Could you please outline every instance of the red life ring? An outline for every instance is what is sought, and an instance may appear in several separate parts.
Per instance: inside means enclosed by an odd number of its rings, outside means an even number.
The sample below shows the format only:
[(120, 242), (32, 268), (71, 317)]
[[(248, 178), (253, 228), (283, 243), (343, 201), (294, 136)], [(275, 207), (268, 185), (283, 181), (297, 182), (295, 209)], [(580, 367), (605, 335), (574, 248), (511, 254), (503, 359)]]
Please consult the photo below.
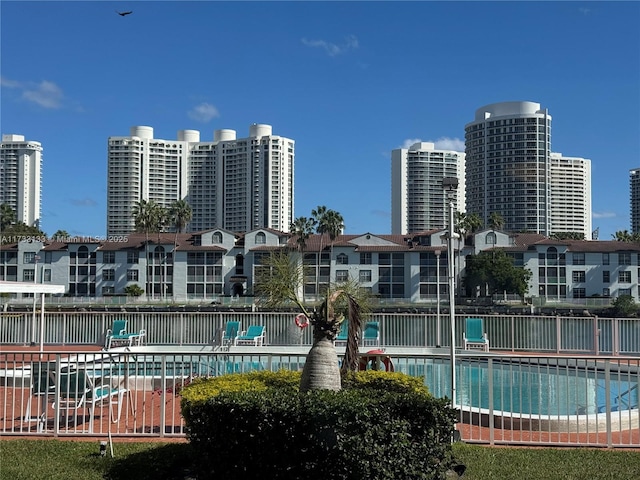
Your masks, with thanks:
[(295, 322), (296, 326), (302, 329), (303, 329), (309, 326), (309, 320), (308, 318), (305, 314), (301, 313), (295, 317)]
[(385, 352), (382, 350), (372, 350), (360, 358), (359, 365), (359, 370), (365, 370), (369, 369), (374, 370), (378, 370), (379, 361), (384, 367), (385, 371), (390, 372), (394, 372), (394, 366), (389, 356), (388, 355), (382, 356)]

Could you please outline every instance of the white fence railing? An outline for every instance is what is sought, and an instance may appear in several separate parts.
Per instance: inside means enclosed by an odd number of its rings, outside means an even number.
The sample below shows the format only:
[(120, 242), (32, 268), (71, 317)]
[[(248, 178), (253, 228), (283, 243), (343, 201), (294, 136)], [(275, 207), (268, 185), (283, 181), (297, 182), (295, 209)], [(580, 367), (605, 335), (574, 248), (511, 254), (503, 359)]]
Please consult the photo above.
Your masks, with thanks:
[[(145, 330), (147, 344), (172, 345), (211, 345), (229, 320), (239, 320), (244, 330), (250, 325), (265, 325), (268, 345), (311, 345), (311, 329), (300, 330), (294, 323), (295, 314), (273, 312), (46, 312), (42, 329), (40, 313), (0, 313), (0, 344), (11, 345), (43, 344), (54, 345), (103, 345), (105, 333), (115, 319), (127, 319), (130, 332)], [(531, 315), (481, 315), (492, 350), (521, 352), (583, 353), (613, 355), (640, 355), (640, 318), (571, 317)], [(369, 320), (379, 322), (382, 346), (430, 347), (450, 345), (450, 323), (447, 315), (400, 313), (375, 313)], [(462, 346), (466, 315), (456, 315), (456, 345)], [(44, 332), (44, 338), (40, 337), (40, 331)]]
[[(124, 348), (110, 351), (47, 352), (43, 355), (22, 350), (4, 350), (0, 356), (0, 431), (2, 435), (152, 437), (185, 436), (184, 424), (180, 412), (179, 388), (195, 377), (210, 376), (253, 370), (302, 370), (306, 357), (303, 349), (260, 347), (236, 352), (237, 347), (222, 351), (207, 347), (170, 347)], [(631, 358), (594, 356), (520, 355), (500, 355), (459, 352), (456, 363), (456, 400), (460, 414), (458, 428), (464, 441), (490, 444), (553, 445), (640, 448), (640, 431), (638, 401), (640, 386), (640, 357)], [(387, 350), (396, 371), (423, 378), (434, 396), (451, 398), (451, 364), (449, 354), (431, 353), (407, 353), (408, 349), (391, 348)], [(108, 393), (100, 402), (80, 401), (78, 393), (85, 391), (87, 385)]]

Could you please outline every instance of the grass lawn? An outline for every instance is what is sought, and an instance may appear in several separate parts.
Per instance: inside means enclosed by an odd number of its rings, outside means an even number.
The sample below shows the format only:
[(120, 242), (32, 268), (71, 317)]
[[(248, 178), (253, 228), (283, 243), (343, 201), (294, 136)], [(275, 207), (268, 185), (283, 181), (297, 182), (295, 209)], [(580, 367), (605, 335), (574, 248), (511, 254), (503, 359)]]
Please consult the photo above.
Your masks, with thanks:
[[(97, 480), (122, 480), (134, 478), (138, 480), (181, 480), (190, 478), (188, 468), (192, 461), (190, 446), (186, 443), (163, 444), (159, 443), (114, 442), (114, 458), (110, 458), (109, 449), (105, 458), (99, 455), (99, 442), (46, 440), (4, 440), (0, 442), (0, 478), (15, 480), (66, 480), (70, 479)], [(640, 451), (592, 449), (516, 448), (492, 447), (464, 444), (454, 444), (454, 453), (459, 460), (467, 466), (464, 480), (489, 480), (504, 479), (551, 480), (556, 479), (571, 480), (640, 479)]]

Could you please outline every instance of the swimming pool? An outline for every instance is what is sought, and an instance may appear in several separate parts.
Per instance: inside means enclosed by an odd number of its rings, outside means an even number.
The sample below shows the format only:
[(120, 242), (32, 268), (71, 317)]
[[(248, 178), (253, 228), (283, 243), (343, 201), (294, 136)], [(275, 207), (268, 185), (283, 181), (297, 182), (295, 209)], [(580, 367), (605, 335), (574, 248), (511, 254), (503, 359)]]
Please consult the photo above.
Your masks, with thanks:
[[(571, 365), (565, 362), (559, 363), (520, 361), (511, 359), (507, 362), (493, 360), (490, 367), (488, 360), (463, 360), (456, 362), (456, 404), (468, 407), (513, 413), (528, 415), (581, 415), (606, 412), (608, 395), (609, 411), (638, 409), (638, 368), (612, 370), (607, 380), (601, 365)], [(395, 361), (396, 371), (424, 377), (425, 383), (433, 394), (440, 397), (451, 395), (451, 371), (449, 362), (441, 359), (423, 363)]]

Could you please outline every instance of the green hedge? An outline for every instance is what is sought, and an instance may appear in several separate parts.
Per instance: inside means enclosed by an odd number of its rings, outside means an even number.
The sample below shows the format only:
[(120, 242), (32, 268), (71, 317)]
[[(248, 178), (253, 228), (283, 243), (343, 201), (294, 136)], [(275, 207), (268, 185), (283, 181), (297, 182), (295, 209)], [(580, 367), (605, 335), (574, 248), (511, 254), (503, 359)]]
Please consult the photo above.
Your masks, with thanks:
[(280, 371), (229, 375), (195, 382), (182, 391), (182, 410), (187, 428), (187, 434), (199, 460), (199, 478), (218, 478), (227, 480), (272, 479), (307, 479), (402, 480), (443, 478), (451, 459), (451, 436), (456, 416), (445, 400), (433, 398), (420, 380), (403, 374), (371, 371), (360, 372), (345, 379), (342, 391), (313, 391), (302, 394), (297, 389), (300, 376), (298, 372)]

